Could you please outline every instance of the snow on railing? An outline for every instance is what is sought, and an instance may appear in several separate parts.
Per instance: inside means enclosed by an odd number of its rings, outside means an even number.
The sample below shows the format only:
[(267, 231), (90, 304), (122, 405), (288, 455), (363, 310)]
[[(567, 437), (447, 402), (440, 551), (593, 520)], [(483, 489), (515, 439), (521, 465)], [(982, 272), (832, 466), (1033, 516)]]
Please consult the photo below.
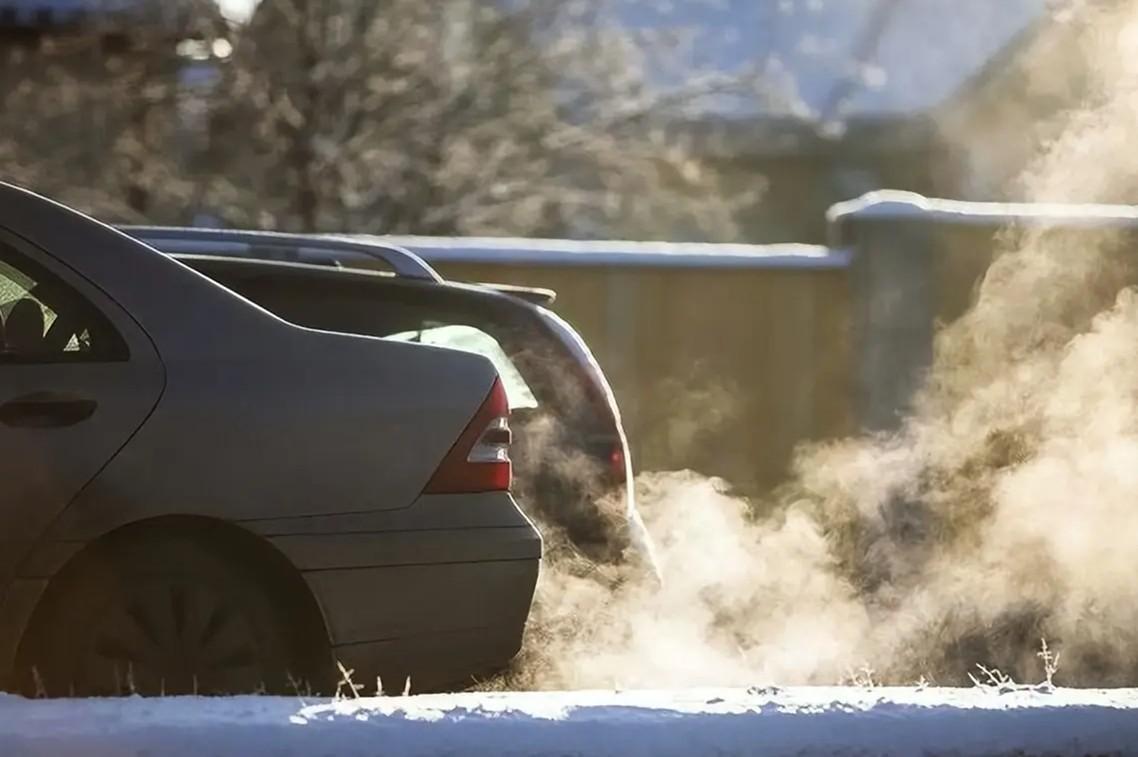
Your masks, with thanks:
[(1138, 228), (1138, 206), (1130, 205), (1075, 203), (1030, 203), (966, 201), (927, 197), (916, 193), (898, 190), (877, 190), (848, 201), (835, 204), (827, 211), (827, 221), (833, 223), (852, 218), (892, 221), (918, 220), (936, 223), (996, 226), (1037, 224), (1064, 227), (1097, 227)]
[(371, 241), (393, 244), (411, 250), (430, 263), (460, 263), (509, 265), (689, 268), (714, 269), (766, 268), (825, 269), (846, 268), (850, 262), (849, 252), (816, 245), (791, 243), (761, 245), (747, 244), (616, 241), (588, 241), (552, 239), (470, 237), (378, 236), (365, 238)]

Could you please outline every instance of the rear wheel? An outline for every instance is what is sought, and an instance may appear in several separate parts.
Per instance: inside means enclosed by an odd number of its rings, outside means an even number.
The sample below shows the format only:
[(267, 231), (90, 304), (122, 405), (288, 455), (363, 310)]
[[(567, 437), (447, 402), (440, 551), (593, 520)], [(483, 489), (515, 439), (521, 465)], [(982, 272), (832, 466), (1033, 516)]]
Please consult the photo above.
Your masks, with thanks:
[(261, 576), (192, 538), (158, 535), (139, 541), (109, 545), (83, 557), (51, 584), (36, 614), (19, 658), (25, 692), (35, 694), (92, 696), (138, 694), (225, 694), (258, 692), (291, 693), (319, 672), (320, 652), (295, 628), (303, 625), (289, 615), (287, 598)]

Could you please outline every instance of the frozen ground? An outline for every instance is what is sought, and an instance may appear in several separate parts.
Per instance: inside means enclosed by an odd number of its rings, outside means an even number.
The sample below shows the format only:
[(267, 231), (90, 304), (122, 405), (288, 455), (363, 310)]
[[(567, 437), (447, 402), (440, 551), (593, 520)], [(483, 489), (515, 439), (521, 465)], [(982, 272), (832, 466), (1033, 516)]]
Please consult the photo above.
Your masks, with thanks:
[(1029, 754), (1066, 755), (1138, 753), (1138, 690), (1005, 689), (799, 688), (614, 692), (468, 694), (304, 703), (296, 699), (263, 697), (42, 701), (0, 696), (0, 755), (194, 755), (518, 755), (704, 755), (793, 754), (798, 755)]

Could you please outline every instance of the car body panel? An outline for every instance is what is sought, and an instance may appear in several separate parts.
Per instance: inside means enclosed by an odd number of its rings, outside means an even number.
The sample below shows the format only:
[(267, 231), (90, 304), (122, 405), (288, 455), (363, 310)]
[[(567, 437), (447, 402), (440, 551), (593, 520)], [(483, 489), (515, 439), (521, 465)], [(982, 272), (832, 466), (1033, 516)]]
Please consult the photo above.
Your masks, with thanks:
[(99, 404), (89, 420), (67, 429), (15, 428), (0, 424), (0, 448), (8, 452), (0, 460), (0, 477), (6, 482), (3, 500), (24, 503), (20, 508), (0, 507), (0, 577), (8, 576), (37, 540), (145, 420), (161, 390), (161, 374), (139, 366), (123, 364), (94, 364), (87, 366), (68, 366), (76, 369), (63, 375), (45, 369), (49, 366), (11, 366), (0, 378), (0, 403), (49, 391), (61, 396), (82, 397)]
[[(252, 354), (238, 361), (173, 361), (164, 401), (138, 435), (75, 502), (51, 533), (59, 539), (87, 538), (103, 530), (109, 521), (119, 525), (141, 517), (187, 512), (235, 520), (372, 511), (408, 507), (416, 500), (441, 460), (470, 420), (468, 413), (484, 399), (493, 380), (493, 367), (479, 365), (477, 372), (463, 370), (434, 353), (421, 356), (413, 346), (364, 342), (334, 335), (298, 332), (297, 345), (277, 346), (271, 354)], [(354, 371), (328, 371), (334, 365), (353, 365)], [(279, 375), (291, 376), (288, 384), (279, 383)], [(386, 475), (376, 476), (381, 465)]]
[(412, 651), (426, 638), (444, 635), (463, 635), (472, 648), (461, 655), (475, 671), (483, 661), (480, 648), (484, 645), (508, 650), (498, 661), (508, 660), (521, 646), (523, 626), (531, 605), (526, 593), (532, 593), (538, 574), (538, 562), (527, 559), (318, 571), (304, 576), (324, 606), (334, 644), (333, 652), (338, 658), (345, 647), (370, 644), (383, 655), (370, 661), (358, 660), (356, 670), (364, 675), (361, 680), (374, 680), (374, 675), (386, 669), (403, 667), (411, 663), (420, 673), (437, 671), (441, 667), (435, 659), (417, 657)]
[(405, 669), (409, 659), (422, 661), (414, 666), (423, 684), (429, 677), (445, 683), (465, 664), (464, 676), (493, 661), (510, 659), (520, 648), (525, 621), (536, 584), (541, 553), (541, 539), (507, 492), (491, 492), (471, 495), (425, 495), (407, 510), (322, 518), (290, 519), (244, 524), (267, 539), (300, 568), (324, 611), (336, 659), (350, 658), (358, 672), (371, 676), (382, 670)]
[(503, 497), (497, 491), (459, 495), (422, 495), (412, 507), (397, 510), (339, 514), (297, 518), (274, 518), (242, 522), (242, 526), (257, 534), (268, 537), (283, 536), (299, 533), (311, 534), (392, 531), (397, 532), (430, 531), (448, 528), (480, 529), (522, 527), (530, 523), (510, 497)]
[(277, 536), (269, 540), (303, 571), (347, 570), (372, 567), (379, 568), (454, 562), (468, 563), (501, 560), (532, 560), (541, 556), (529, 527), (483, 528), (473, 540), (468, 529), (444, 529), (425, 532), (384, 532)]
[(16, 578), (7, 581), (0, 595), (0, 691), (9, 685), (11, 672), (23, 634), (49, 582), (49, 578)]
[(94, 403), (90, 417), (80, 422), (45, 427), (32, 419), (32, 426), (0, 423), (0, 477), (5, 483), (0, 505), (0, 588), (11, 578), (17, 567), (50, 524), (139, 428), (156, 405), (165, 383), (164, 368), (149, 337), (116, 302), (41, 247), (37, 227), (19, 227), (20, 234), (0, 229), (1, 255), (9, 256), (10, 264), (36, 267), (41, 286), (50, 278), (95, 307), (108, 320), (123, 340), (128, 359), (91, 362), (5, 364), (0, 372), (0, 406), (9, 407), (22, 399), (48, 394), (71, 401)]

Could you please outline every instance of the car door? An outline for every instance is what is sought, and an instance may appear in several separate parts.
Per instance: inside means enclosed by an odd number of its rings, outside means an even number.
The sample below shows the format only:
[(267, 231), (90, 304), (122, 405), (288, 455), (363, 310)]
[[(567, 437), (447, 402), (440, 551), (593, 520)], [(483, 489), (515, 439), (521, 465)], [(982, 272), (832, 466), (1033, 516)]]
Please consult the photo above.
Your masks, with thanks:
[[(159, 357), (143, 330), (104, 293), (53, 257), (0, 229), (0, 507), (0, 589), (15, 572), (21, 558), (76, 495), (118, 451), (149, 414), (161, 394), (164, 376)], [(97, 250), (74, 250), (75, 254), (97, 254)]]

